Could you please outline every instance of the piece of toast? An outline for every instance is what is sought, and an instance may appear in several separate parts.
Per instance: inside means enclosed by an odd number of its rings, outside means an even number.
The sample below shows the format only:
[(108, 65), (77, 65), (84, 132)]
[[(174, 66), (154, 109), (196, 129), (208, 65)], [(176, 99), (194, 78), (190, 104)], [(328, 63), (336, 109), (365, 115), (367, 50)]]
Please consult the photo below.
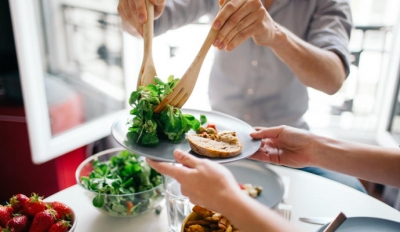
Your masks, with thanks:
[(212, 135), (193, 134), (187, 136), (188, 141), (192, 151), (200, 155), (209, 157), (218, 158), (225, 158), (234, 157), (240, 154), (242, 150), (242, 145), (235, 136), (235, 141), (227, 142), (219, 139)]

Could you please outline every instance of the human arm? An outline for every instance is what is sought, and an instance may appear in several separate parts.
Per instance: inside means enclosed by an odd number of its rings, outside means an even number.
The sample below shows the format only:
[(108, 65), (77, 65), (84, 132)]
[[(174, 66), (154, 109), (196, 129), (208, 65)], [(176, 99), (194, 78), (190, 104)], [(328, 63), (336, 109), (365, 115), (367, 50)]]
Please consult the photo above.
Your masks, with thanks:
[(285, 126), (265, 128), (257, 128), (257, 131), (250, 135), (256, 139), (262, 139), (262, 147), (250, 158), (252, 159), (293, 167), (298, 167), (315, 166), (343, 173), (374, 182), (400, 187), (400, 150), (393, 148), (387, 148), (338, 140), (313, 134), (310, 132)]
[(308, 23), (306, 34), (299, 37), (274, 21), (262, 4), (260, 0), (231, 0), (220, 12), (215, 19), (213, 23), (215, 30), (220, 28), (220, 32), (213, 46), (231, 51), (248, 38), (252, 38), (257, 45), (270, 47), (274, 52), (296, 75), (302, 83), (308, 86), (324, 92), (328, 94), (332, 94), (338, 91), (348, 73), (349, 59), (349, 52), (347, 48), (351, 26), (351, 20), (349, 7), (347, 2), (343, 1), (321, 0), (314, 7), (313, 17), (299, 24)]
[(234, 225), (244, 231), (253, 232), (276, 231), (296, 231), (296, 228), (294, 228), (275, 212), (243, 193), (231, 172), (223, 166), (207, 159), (200, 159), (176, 149), (174, 155), (175, 159), (184, 166), (172, 165), (168, 163), (154, 161), (150, 159), (147, 159), (148, 164), (160, 173), (170, 176), (178, 181), (181, 185), (181, 190), (184, 195), (188, 196), (191, 202), (220, 213), (230, 220)]

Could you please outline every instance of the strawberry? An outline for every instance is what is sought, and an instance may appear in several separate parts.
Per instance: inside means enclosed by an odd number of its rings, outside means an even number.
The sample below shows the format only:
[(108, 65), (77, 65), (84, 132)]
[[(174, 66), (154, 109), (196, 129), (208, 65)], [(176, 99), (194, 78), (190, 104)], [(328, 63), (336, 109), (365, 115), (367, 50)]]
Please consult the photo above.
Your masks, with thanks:
[(56, 211), (53, 209), (47, 209), (45, 210), (40, 212), (36, 214), (32, 222), (29, 232), (46, 232), (56, 221), (58, 216)]
[(29, 198), (23, 194), (19, 194), (12, 196), (10, 199), (10, 203), (13, 208), (14, 208), (14, 212), (19, 212), (23, 209), (23, 205), (28, 201), (29, 201)]
[(30, 222), (27, 216), (23, 215), (18, 215), (16, 216), (15, 216), (7, 222), (7, 223), (6, 227), (12, 232), (29, 232)]
[(29, 201), (25, 202), (25, 203), (23, 206), (22, 213), (32, 218), (38, 213), (45, 210), (46, 209), (46, 205), (45, 204), (42, 200), (42, 197), (40, 197), (35, 193), (33, 193), (31, 197), (30, 196)]
[(13, 208), (9, 205), (5, 206), (1, 206), (0, 204), (0, 226), (2, 227), (6, 227), (7, 222), (12, 218)]
[(60, 219), (64, 219), (71, 220), (72, 216), (72, 211), (70, 207), (63, 203), (61, 202), (55, 201), (51, 203), (51, 207), (56, 211), (57, 211), (58, 215), (59, 215)]
[(68, 232), (68, 231), (71, 226), (71, 225), (68, 221), (64, 220), (59, 220), (61, 221), (58, 221), (54, 224), (52, 225), (48, 231), (49, 232)]

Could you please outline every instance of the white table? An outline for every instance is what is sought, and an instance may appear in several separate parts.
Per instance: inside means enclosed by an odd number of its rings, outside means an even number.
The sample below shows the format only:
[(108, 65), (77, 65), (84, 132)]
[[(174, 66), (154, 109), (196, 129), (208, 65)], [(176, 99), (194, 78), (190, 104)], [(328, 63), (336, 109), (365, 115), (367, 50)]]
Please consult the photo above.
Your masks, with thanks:
[[(279, 175), (285, 179), (290, 179), (286, 202), (292, 205), (292, 212), (291, 223), (297, 226), (301, 231), (308, 232), (313, 232), (318, 230), (322, 226), (318, 225), (310, 224), (299, 221), (299, 217), (315, 216), (326, 217), (334, 217), (341, 211), (345, 213), (347, 217), (360, 216), (380, 217), (400, 222), (400, 212), (376, 199), (344, 185), (316, 175), (288, 168), (277, 166), (267, 165)], [(75, 232), (107, 232), (112, 231), (121, 232), (144, 231), (167, 232), (167, 216), (165, 208), (160, 215), (156, 215), (153, 211), (138, 217), (129, 219), (123, 218), (116, 218), (104, 215), (98, 211), (92, 206), (91, 202), (85, 195), (85, 190), (76, 185), (59, 192), (45, 199), (47, 201), (52, 201), (57, 200), (65, 203), (73, 208), (77, 215), (78, 222)], [(267, 193), (266, 189), (263, 193)]]

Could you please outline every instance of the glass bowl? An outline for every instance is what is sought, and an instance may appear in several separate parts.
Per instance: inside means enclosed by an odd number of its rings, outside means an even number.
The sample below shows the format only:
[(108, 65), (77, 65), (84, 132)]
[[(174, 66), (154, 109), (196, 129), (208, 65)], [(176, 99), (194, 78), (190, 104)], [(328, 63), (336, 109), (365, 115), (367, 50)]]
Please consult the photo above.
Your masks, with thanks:
[(75, 174), (78, 185), (86, 190), (85, 194), (91, 201), (92, 205), (101, 212), (107, 215), (119, 217), (134, 217), (156, 209), (164, 197), (164, 190), (161, 175), (147, 165), (144, 157), (135, 154), (121, 147), (109, 149), (98, 153), (91, 156), (82, 162), (78, 167)]

